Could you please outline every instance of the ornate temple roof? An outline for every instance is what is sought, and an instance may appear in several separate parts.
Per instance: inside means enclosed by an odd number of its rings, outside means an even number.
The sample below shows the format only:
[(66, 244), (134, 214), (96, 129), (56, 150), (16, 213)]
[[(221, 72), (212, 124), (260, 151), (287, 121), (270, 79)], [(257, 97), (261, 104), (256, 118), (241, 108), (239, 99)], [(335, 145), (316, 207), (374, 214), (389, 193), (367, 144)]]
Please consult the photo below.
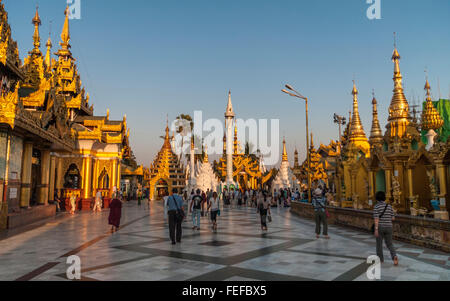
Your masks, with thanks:
[(19, 53), (17, 45), (17, 42), (12, 39), (10, 26), (8, 22), (8, 15), (1, 0), (0, 1), (0, 62), (16, 77), (21, 79), (23, 76), (22, 72), (19, 69), (21, 62), (20, 63)]
[(444, 125), (444, 121), (434, 106), (431, 97), (431, 88), (427, 78), (425, 86), (426, 94), (426, 102), (425, 107), (422, 114), (422, 129), (427, 131), (430, 130), (436, 130), (440, 128)]
[(179, 161), (178, 157), (172, 150), (170, 140), (169, 129), (168, 124), (166, 125), (164, 141), (162, 146), (156, 157), (151, 165), (150, 172), (151, 184), (155, 184), (158, 180), (162, 179), (168, 181), (178, 181), (180, 185), (173, 185), (170, 183), (171, 186), (185, 187), (180, 183), (185, 181), (184, 173), (184, 169)]

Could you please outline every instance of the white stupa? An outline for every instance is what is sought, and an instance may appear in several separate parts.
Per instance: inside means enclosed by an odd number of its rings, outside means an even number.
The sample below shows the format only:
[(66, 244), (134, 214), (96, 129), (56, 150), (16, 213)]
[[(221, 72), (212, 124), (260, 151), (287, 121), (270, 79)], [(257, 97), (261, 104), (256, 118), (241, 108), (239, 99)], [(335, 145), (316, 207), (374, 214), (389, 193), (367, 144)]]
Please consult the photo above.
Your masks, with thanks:
[(275, 179), (272, 184), (272, 193), (276, 188), (277, 192), (278, 190), (287, 188), (296, 190), (297, 188), (300, 189), (299, 182), (293, 173), (290, 167), (288, 160), (286, 149), (286, 143), (283, 139), (283, 147), (282, 162), (278, 173)]
[(205, 155), (203, 163), (199, 163), (196, 173), (195, 184), (195, 189), (199, 189), (206, 192), (208, 190), (217, 192), (219, 188), (219, 181), (215, 174), (211, 165), (209, 161), (206, 146), (205, 149)]

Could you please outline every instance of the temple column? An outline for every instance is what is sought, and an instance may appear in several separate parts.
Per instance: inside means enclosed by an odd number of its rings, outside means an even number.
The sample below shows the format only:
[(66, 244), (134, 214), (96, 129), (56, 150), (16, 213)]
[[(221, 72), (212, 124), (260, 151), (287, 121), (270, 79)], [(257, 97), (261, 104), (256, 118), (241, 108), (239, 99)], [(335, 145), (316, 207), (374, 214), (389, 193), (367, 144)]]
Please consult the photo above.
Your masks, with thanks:
[(441, 219), (448, 220), (449, 218), (449, 214), (447, 210), (446, 202), (447, 190), (446, 168), (446, 166), (441, 162), (439, 162), (436, 166), (436, 167), (437, 180), (439, 184), (440, 212), (438, 213), (439, 217), (438, 215), (437, 217), (435, 213), (435, 218), (439, 218)]
[(345, 201), (350, 197), (351, 197), (352, 190), (351, 189), (351, 177), (349, 173), (349, 168), (347, 163), (343, 163), (344, 184), (345, 186), (345, 193), (344, 197)]
[(57, 163), (56, 182), (56, 187), (59, 199), (63, 197), (62, 193), (63, 185), (63, 179), (64, 175), (63, 166), (63, 159), (62, 157), (58, 157), (57, 159)]
[(56, 168), (56, 158), (55, 156), (51, 156), (50, 161), (50, 174), (49, 187), (48, 200), (50, 201), (54, 201), (55, 184)]
[(37, 203), (40, 205), (47, 205), (48, 203), (49, 184), (50, 168), (50, 150), (43, 150), (41, 153), (41, 181), (40, 186)]
[(92, 182), (91, 180), (92, 186), (92, 192), (94, 196), (96, 195), (98, 187), (98, 181), (99, 173), (98, 168), (99, 166), (98, 159), (93, 159), (93, 167)]
[(23, 148), (22, 166), (21, 173), (21, 188), (20, 203), (20, 207), (25, 208), (29, 207), (31, 194), (31, 181), (32, 161), (33, 143), (26, 141)]
[(408, 190), (408, 196), (410, 203), (413, 202), (413, 204), (411, 204), (413, 208), (418, 209), (418, 200), (414, 201), (414, 197), (413, 182), (413, 170), (411, 167), (407, 169)]
[(392, 170), (388, 169), (386, 171), (385, 169), (386, 186), (386, 199), (390, 204), (390, 200), (392, 196), (391, 185), (392, 187), (391, 171)]
[(86, 211), (90, 210), (91, 200), (91, 166), (92, 160), (90, 156), (85, 156), (87, 157), (83, 157), (82, 179), (82, 210)]
[[(121, 184), (121, 168), (120, 159), (117, 165), (117, 190), (120, 191), (121, 187), (120, 182)], [(181, 195), (181, 192), (180, 193)]]
[(110, 185), (111, 197), (113, 196), (114, 189), (117, 177), (117, 159), (113, 159), (111, 163), (112, 163), (112, 173), (110, 181)]
[(356, 174), (352, 173), (351, 174), (351, 195), (352, 193), (351, 197), (355, 196), (357, 191), (356, 190)]
[(375, 183), (374, 176), (375, 178), (375, 173), (373, 170), (369, 170), (369, 198), (372, 202), (372, 207), (374, 204), (376, 191), (375, 193)]

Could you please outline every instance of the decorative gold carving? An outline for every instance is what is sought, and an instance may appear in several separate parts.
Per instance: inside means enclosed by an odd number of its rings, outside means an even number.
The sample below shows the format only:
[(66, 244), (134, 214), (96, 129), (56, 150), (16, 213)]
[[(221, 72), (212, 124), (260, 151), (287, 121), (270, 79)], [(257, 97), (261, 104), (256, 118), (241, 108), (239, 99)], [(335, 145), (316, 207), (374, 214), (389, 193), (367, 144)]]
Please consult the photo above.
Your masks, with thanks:
[(0, 93), (0, 123), (4, 123), (9, 124), (13, 129), (15, 125), (16, 110), (18, 101), (18, 91), (19, 83), (16, 83), (16, 85), (14, 89), (14, 92), (10, 91), (6, 94)]

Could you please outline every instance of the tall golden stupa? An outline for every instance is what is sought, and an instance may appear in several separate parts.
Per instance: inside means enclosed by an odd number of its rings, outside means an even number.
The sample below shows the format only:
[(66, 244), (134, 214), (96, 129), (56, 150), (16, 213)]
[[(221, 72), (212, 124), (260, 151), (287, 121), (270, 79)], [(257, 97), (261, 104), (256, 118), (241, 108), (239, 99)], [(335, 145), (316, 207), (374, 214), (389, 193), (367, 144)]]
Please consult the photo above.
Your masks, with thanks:
[(169, 127), (167, 123), (165, 131), (164, 143), (150, 167), (149, 183), (150, 195), (149, 193), (150, 200), (160, 199), (165, 196), (169, 195), (169, 194), (173, 188), (177, 188), (180, 194), (185, 187), (185, 173), (184, 168), (175, 153), (172, 151), (171, 140), (169, 133)]
[[(397, 212), (415, 214), (419, 212), (431, 214), (439, 218), (448, 219), (449, 197), (448, 193), (450, 178), (448, 167), (450, 160), (449, 141), (435, 143), (428, 148), (422, 143), (419, 131), (419, 126), (426, 131), (440, 129), (444, 124), (442, 118), (434, 107), (431, 99), (430, 86), (427, 79), (425, 87), (426, 93), (426, 102), (420, 125), (416, 124), (410, 116), (409, 105), (403, 91), (402, 76), (400, 69), (400, 54), (395, 46), (392, 58), (394, 65), (394, 74), (393, 78), (394, 86), (393, 95), (389, 108), (389, 115), (385, 133), (383, 136), (378, 118), (377, 100), (373, 97), (372, 102), (373, 118), (369, 142), (365, 141), (363, 132), (357, 112), (357, 91), (354, 86), (353, 114), (351, 124), (348, 129), (347, 138), (344, 134), (344, 148), (338, 164), (338, 174), (336, 186), (340, 188), (336, 196), (343, 207), (351, 207), (359, 209), (370, 208), (374, 203), (374, 199), (376, 191), (384, 191)], [(431, 206), (432, 199), (441, 204), (439, 211)]]

